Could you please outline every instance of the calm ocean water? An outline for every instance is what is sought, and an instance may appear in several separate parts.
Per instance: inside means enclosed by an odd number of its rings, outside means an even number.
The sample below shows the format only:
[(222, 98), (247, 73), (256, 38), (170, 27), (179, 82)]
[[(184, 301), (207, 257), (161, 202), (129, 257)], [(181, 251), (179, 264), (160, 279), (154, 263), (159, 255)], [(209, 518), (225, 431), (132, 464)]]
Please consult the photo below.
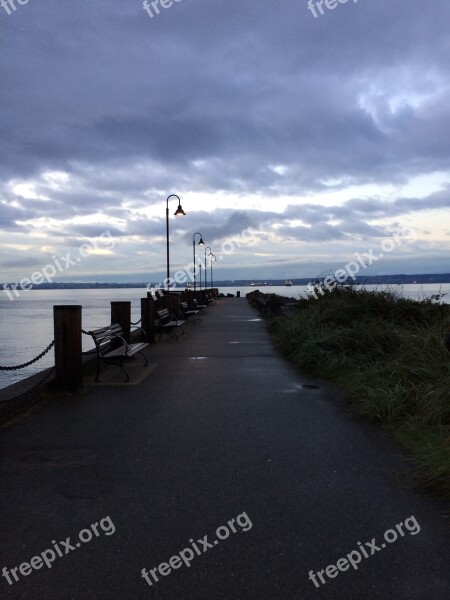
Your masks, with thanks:
[[(5, 366), (20, 364), (33, 358), (43, 350), (53, 339), (53, 305), (74, 304), (82, 305), (82, 325), (85, 330), (97, 328), (110, 323), (110, 301), (131, 300), (133, 322), (140, 318), (140, 298), (147, 296), (145, 289), (102, 289), (100, 290), (33, 290), (22, 292), (20, 297), (11, 302), (5, 294), (0, 294), (0, 324), (1, 330), (0, 365)], [(8, 372), (0, 371), (0, 389), (5, 387), (22, 379), (53, 365), (54, 358), (52, 349), (45, 357), (33, 365), (24, 369)], [(443, 291), (446, 295), (441, 301), (450, 303), (450, 284), (389, 286), (407, 297), (421, 299)], [(258, 288), (263, 292), (280, 294), (296, 298), (306, 291), (304, 286), (265, 286)], [(227, 287), (220, 290), (224, 293), (235, 293), (239, 290), (242, 296), (258, 287)], [(84, 351), (92, 348), (92, 342), (89, 337), (83, 336)], [(366, 286), (367, 289), (386, 289), (388, 286)]]

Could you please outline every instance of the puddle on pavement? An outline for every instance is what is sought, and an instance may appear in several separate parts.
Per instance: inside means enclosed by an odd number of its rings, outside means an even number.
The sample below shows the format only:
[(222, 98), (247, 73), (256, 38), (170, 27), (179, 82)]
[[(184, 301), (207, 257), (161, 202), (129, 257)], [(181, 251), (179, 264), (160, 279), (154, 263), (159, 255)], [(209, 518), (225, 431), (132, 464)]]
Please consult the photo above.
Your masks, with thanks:
[(302, 390), (302, 386), (297, 384), (294, 384), (293, 386), (287, 389), (283, 389), (282, 392), (283, 393), (297, 393), (301, 388)]
[(249, 341), (231, 341), (226, 343), (231, 344), (241, 344), (252, 345), (256, 345), (260, 348), (263, 347), (267, 348), (271, 348), (272, 346), (269, 344), (263, 344), (259, 342), (251, 340)]
[(320, 389), (320, 386), (316, 384), (305, 384), (301, 385), (299, 384), (295, 384), (290, 388), (282, 390), (283, 393), (288, 393), (286, 394), (292, 393), (296, 393), (300, 390), (305, 389)]

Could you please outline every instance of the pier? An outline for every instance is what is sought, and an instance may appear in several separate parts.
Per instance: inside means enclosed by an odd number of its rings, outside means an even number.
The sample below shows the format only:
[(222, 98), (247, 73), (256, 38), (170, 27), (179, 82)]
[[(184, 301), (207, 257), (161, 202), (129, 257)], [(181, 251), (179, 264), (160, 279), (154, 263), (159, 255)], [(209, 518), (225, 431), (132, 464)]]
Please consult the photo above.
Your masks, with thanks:
[[(1, 431), (1, 493), (2, 564), (9, 572), (0, 579), (1, 598), (36, 600), (136, 600), (154, 598), (173, 600), (272, 600), (327, 599), (340, 600), (421, 599), (445, 600), (448, 596), (449, 536), (442, 503), (413, 493), (399, 477), (411, 466), (398, 447), (377, 428), (351, 415), (339, 391), (322, 381), (311, 380), (295, 371), (277, 352), (258, 312), (243, 298), (220, 298), (195, 320), (188, 319), (177, 342), (167, 334), (144, 349), (150, 366), (136, 366), (129, 385), (123, 382), (119, 369), (97, 385), (84, 367), (82, 390), (57, 392), (41, 406), (12, 420)], [(390, 528), (399, 538), (365, 557), (342, 570), (325, 570), (375, 538), (377, 543)], [(395, 526), (413, 516), (421, 531), (399, 533)], [(52, 551), (40, 567), (19, 567), (47, 550)], [(184, 560), (170, 560), (188, 548)], [(60, 543), (70, 537), (71, 549)]]

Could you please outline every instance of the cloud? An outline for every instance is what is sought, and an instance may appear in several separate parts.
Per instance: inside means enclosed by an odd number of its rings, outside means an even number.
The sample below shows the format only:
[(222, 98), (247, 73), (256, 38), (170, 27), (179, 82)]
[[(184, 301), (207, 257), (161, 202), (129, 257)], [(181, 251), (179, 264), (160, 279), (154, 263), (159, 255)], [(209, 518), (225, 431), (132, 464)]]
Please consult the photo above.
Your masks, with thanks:
[[(98, 0), (94, 3), (30, 2), (8, 16), (0, 7), (0, 18), (8, 25), (0, 41), (0, 107), (0, 242), (26, 238), (38, 249), (45, 241), (61, 251), (108, 228), (120, 244), (113, 260), (118, 276), (130, 273), (120, 256), (135, 257), (137, 274), (147, 268), (159, 273), (163, 259), (148, 267), (142, 252), (157, 256), (165, 239), (164, 199), (174, 191), (186, 199), (187, 218), (170, 222), (174, 261), (181, 262), (194, 232), (200, 230), (209, 244), (217, 244), (249, 227), (260, 230), (259, 260), (269, 268), (280, 269), (263, 254), (275, 254), (274, 261), (325, 252), (331, 260), (342, 244), (372, 243), (402, 224), (417, 225), (424, 246), (431, 252), (434, 240), (449, 237), (443, 228), (449, 205), (450, 173), (450, 99), (448, 37), (449, 1), (434, 0), (425, 7), (422, 0), (409, 0), (345, 3), (314, 20), (304, 0), (247, 0), (178, 2), (151, 20), (138, 1)], [(425, 254), (416, 260), (425, 270), (433, 269)], [(92, 262), (92, 276), (101, 271), (101, 262)], [(19, 264), (1, 264), (12, 275)], [(239, 259), (230, 257), (230, 268), (239, 268)], [(438, 255), (435, 269), (443, 264)]]
[(6, 230), (14, 230), (18, 228), (17, 222), (25, 217), (30, 217), (36, 215), (35, 211), (25, 211), (23, 207), (9, 203), (4, 200), (0, 200), (0, 223), (2, 228)]

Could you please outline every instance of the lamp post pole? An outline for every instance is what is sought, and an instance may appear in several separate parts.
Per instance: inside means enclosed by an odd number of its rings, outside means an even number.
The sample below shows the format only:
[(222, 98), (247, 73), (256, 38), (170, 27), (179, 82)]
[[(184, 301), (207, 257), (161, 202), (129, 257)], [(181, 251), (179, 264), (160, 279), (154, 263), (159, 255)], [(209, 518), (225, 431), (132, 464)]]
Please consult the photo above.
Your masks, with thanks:
[(206, 252), (209, 248), (209, 255), (207, 256), (211, 256), (212, 254), (211, 247), (205, 247), (205, 261), (204, 265), (205, 273), (205, 291), (207, 288), (207, 263)]
[(216, 259), (215, 255), (211, 253), (210, 256), (214, 257), (214, 261), (213, 261), (211, 257), (210, 263), (211, 279), (211, 286), (212, 290), (214, 288), (213, 279), (213, 272), (212, 263), (215, 262), (217, 262)]
[(169, 244), (169, 210), (168, 206), (169, 204), (169, 199), (173, 197), (177, 198), (178, 202), (178, 207), (173, 216), (185, 216), (186, 213), (182, 210), (180, 198), (176, 194), (172, 194), (167, 197), (166, 204), (166, 287), (169, 291), (170, 271)]
[[(202, 238), (202, 234), (199, 232), (195, 232), (193, 235), (193, 253), (194, 273), (194, 293), (196, 290), (196, 264), (195, 243), (195, 236), (198, 235), (200, 236), (200, 241), (199, 239), (198, 245), (204, 245), (204, 242)], [(200, 276), (201, 274), (201, 269), (200, 271)]]

